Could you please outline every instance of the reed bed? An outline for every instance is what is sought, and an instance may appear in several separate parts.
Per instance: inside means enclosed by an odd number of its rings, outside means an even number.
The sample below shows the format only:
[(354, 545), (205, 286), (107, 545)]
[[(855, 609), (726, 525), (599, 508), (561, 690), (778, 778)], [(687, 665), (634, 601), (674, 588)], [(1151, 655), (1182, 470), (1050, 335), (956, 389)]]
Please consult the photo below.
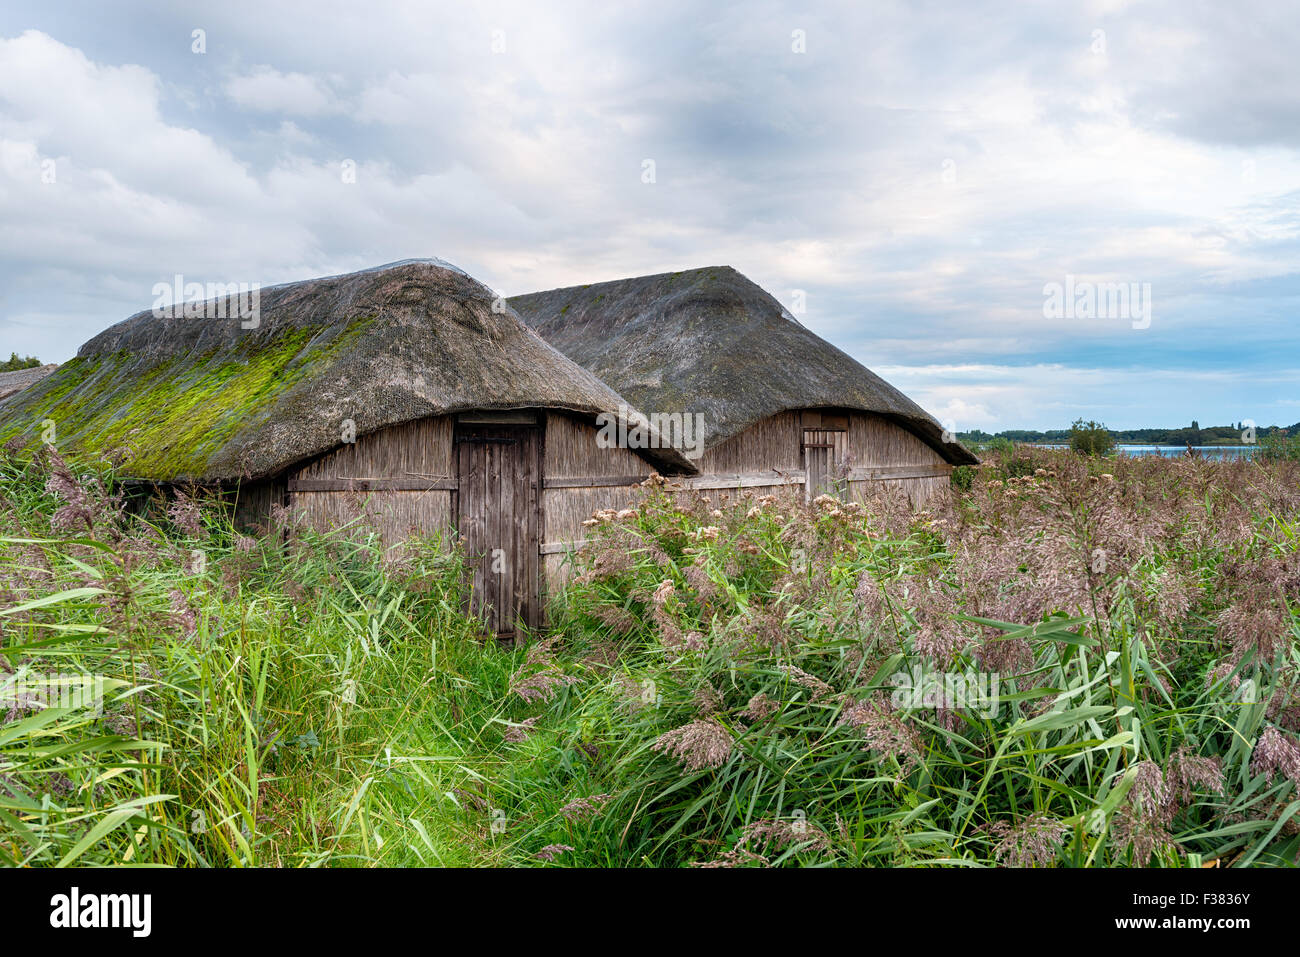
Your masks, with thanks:
[[(754, 495), (685, 499), (652, 482), (628, 508), (599, 513), (545, 632), (516, 647), (501, 646), (464, 615), (464, 565), (447, 543), (413, 541), (394, 553), (361, 524), (318, 535), (283, 513), (256, 539), (236, 533), (221, 505), (181, 495), (151, 521), (132, 513), (108, 470), (73, 466), (53, 455), (0, 457), (0, 697), (0, 862), (12, 865), (341, 866), (402, 865), (671, 866), (1294, 866), (1300, 853), (1300, 659), (1300, 463), (1103, 458), (1013, 448), (954, 478), (953, 493), (917, 511), (889, 490), (864, 502)], [(39, 690), (70, 675), (94, 677), (101, 695), (92, 706), (56, 707)]]

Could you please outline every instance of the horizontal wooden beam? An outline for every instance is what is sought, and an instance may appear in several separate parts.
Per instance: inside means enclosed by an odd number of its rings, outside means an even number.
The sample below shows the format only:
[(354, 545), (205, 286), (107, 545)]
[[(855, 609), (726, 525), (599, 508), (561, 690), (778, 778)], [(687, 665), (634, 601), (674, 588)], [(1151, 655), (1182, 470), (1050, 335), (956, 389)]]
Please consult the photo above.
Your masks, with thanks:
[(541, 555), (561, 554), (580, 549), (586, 544), (586, 540), (580, 540), (571, 542), (553, 542), (541, 544), (539, 551)]
[[(396, 478), (359, 478), (291, 479), (287, 482), (289, 492), (454, 491), (459, 487), (455, 479)], [(669, 481), (688, 489), (709, 490), (806, 484), (804, 470), (772, 471), (737, 473), (716, 473), (685, 477), (669, 477)], [(848, 481), (875, 481), (943, 477), (951, 473), (952, 466), (945, 464), (917, 466), (892, 466), (851, 469), (847, 476)], [(546, 478), (543, 486), (548, 489), (630, 487), (641, 484), (648, 479), (649, 475), (619, 475)]]
[(763, 486), (802, 485), (805, 481), (805, 472), (799, 469), (777, 471), (773, 470), (741, 473), (714, 473), (689, 477), (679, 480), (684, 487), (695, 489), (724, 489)]
[(848, 481), (878, 481), (938, 477), (945, 477), (951, 474), (952, 466), (947, 464), (937, 464), (935, 465), (909, 466), (893, 466), (851, 469), (847, 477)]
[(288, 483), (288, 492), (333, 492), (348, 491), (355, 492), (378, 491), (455, 491), (458, 487), (456, 480), (444, 479), (397, 478), (330, 478), (328, 479), (289, 479)]
[(552, 478), (546, 478), (544, 482), (544, 488), (591, 488), (640, 485), (651, 476), (646, 475), (595, 476)]

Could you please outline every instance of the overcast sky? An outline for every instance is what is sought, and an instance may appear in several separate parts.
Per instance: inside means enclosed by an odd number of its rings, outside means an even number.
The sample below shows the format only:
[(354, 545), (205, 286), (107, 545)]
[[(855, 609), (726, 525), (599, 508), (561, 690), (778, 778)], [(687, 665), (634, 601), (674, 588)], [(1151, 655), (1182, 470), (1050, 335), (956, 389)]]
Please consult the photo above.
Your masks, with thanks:
[[(504, 294), (708, 265), (731, 264), (791, 307), (804, 291), (803, 322), (961, 429), (1062, 428), (1078, 415), (1116, 426), (1300, 421), (1300, 18), (1291, 2), (953, 2), (751, 3), (725, 8), (693, 2), (453, 4), (360, 2), (162, 4), (6, 0), (0, 15), (0, 348), (62, 362), (98, 330), (153, 303), (153, 284), (172, 280), (279, 283), (407, 258), (441, 256)], [(1150, 284), (1151, 319), (1044, 317), (1045, 285), (1073, 281)]]

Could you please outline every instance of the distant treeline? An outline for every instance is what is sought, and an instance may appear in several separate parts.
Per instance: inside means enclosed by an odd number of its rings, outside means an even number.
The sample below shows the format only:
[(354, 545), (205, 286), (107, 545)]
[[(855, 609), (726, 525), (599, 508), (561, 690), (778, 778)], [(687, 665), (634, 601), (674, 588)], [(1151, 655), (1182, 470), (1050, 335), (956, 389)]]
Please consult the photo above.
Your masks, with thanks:
[[(1194, 420), (1189, 427), (1171, 428), (1147, 428), (1128, 430), (1107, 430), (1118, 444), (1139, 444), (1185, 446), (1238, 445), (1243, 444), (1243, 433), (1247, 428), (1246, 423), (1241, 423), (1201, 428)], [(1001, 438), (1020, 443), (1043, 444), (1068, 444), (1070, 440), (1070, 429), (1041, 431), (1012, 429), (993, 434), (978, 430), (956, 433), (960, 441), (975, 443), (985, 443)], [(1300, 432), (1300, 422), (1289, 426), (1256, 427), (1256, 441), (1272, 434), (1295, 435)]]

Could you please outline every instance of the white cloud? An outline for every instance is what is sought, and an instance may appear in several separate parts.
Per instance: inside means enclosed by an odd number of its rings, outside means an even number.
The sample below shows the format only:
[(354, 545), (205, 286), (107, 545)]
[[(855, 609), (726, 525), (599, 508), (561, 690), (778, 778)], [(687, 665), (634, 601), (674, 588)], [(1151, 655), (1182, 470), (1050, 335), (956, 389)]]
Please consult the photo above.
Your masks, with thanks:
[[(794, 288), (808, 291), (807, 325), (869, 364), (897, 368), (898, 384), (938, 412), (1007, 428), (1089, 407), (1101, 418), (1127, 415), (1114, 395), (1145, 395), (1141, 372), (1100, 373), (1115, 366), (1170, 370), (1217, 364), (1255, 372), (1256, 403), (1276, 403), (1290, 387), (1269, 377), (1300, 342), (1293, 326), (1300, 159), (1286, 96), (1296, 29), (1277, 17), (1252, 51), (1243, 28), (1178, 4), (1089, 3), (1064, 11), (958, 2), (930, 17), (901, 0), (871, 7), (832, 2), (815, 13), (782, 2), (700, 11), (678, 0), (606, 11), (502, 2), (485, 9), (414, 4), (335, 5), (325, 17), (270, 4), (255, 19), (221, 6), (205, 13), (209, 53), (189, 54), (189, 15), (127, 3), (114, 17), (148, 17), (156, 32), (184, 39), (172, 51), (128, 36), (75, 48), (69, 16), (34, 4), (23, 18), (46, 27), (0, 41), (0, 332), (47, 358), (62, 358), (97, 329), (148, 303), (152, 282), (175, 271), (275, 282), (421, 255), (440, 255), (508, 293), (700, 265), (731, 263), (785, 302)], [(1067, 324), (1042, 319), (1042, 285), (1068, 275), (1152, 283), (1156, 310), (1150, 334), (1138, 338), (1126, 323)], [(1249, 399), (1250, 375), (1228, 386), (1203, 386), (1229, 409)], [(1272, 92), (1245, 89), (1252, 56), (1279, 77)], [(954, 372), (966, 362), (1007, 372), (973, 379)], [(1150, 395), (1150, 414), (1197, 400)], [(1107, 54), (1090, 54), (1091, 30), (1106, 29)], [(794, 27), (807, 30), (808, 53), (789, 50)], [(640, 182), (643, 159), (657, 161), (658, 182)], [(1204, 387), (1152, 375), (1168, 391)], [(355, 185), (339, 177), (343, 160), (356, 163)], [(1237, 97), (1248, 106), (1243, 119), (1223, 110)], [(505, 51), (493, 53), (494, 29), (504, 30)], [(50, 159), (58, 182), (40, 182)]]
[(313, 116), (340, 109), (343, 105), (334, 94), (326, 80), (297, 72), (282, 73), (268, 66), (261, 66), (247, 74), (231, 77), (225, 83), (225, 93), (241, 107), (258, 112)]

